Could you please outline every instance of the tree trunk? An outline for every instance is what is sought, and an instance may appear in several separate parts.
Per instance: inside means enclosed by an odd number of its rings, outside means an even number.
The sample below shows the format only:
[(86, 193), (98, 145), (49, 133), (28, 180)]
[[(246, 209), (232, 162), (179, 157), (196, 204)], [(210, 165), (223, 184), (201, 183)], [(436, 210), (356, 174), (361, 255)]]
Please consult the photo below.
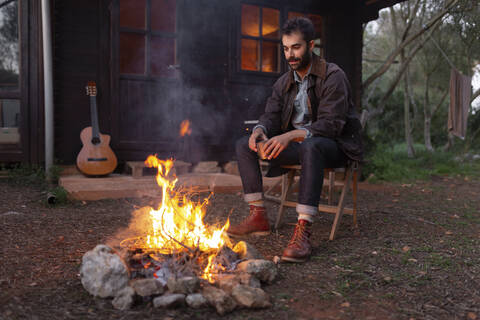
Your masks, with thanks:
[(434, 149), (431, 142), (431, 123), (432, 113), (430, 108), (429, 95), (429, 86), (430, 74), (426, 74), (425, 88), (424, 101), (424, 141), (427, 151), (432, 152), (434, 151)]
[[(418, 51), (422, 48), (429, 39), (430, 35), (441, 25), (438, 23), (430, 29), (426, 36), (413, 47), (408, 58), (405, 58), (404, 63), (400, 65), (400, 68), (394, 78), (390, 83), (388, 88), (386, 92), (379, 101), (377, 108), (368, 108), (370, 105), (368, 101), (372, 93), (375, 88), (372, 89), (368, 95), (364, 100), (363, 103), (369, 110), (369, 119), (372, 119), (377, 116), (383, 113), (385, 104), (388, 98), (389, 98), (404, 75), (405, 71), (409, 64), (413, 59)], [(399, 31), (395, 31), (395, 25), (394, 28), (394, 33)], [(378, 77), (375, 81), (378, 81)]]
[(454, 135), (449, 132), (448, 135), (448, 139), (446, 144), (443, 148), (444, 151), (448, 151), (453, 147), (454, 143)]
[[(408, 66), (404, 76), (404, 120), (405, 132), (405, 136), (407, 147), (407, 154), (409, 158), (413, 158), (415, 155), (415, 151), (413, 145), (413, 141), (411, 129), (410, 108), (409, 82), (408, 79)], [(402, 63), (404, 59), (404, 55), (402, 52), (401, 57)]]
[(419, 37), (439, 21), (459, 0), (452, 0), (447, 4), (443, 10), (428, 22), (424, 26), (424, 27), (411, 36), (407, 38), (395, 48), (391, 54), (388, 57), (384, 64), (379, 67), (376, 72), (369, 76), (362, 84), (363, 89), (364, 93), (370, 84), (371, 85), (374, 80), (382, 75), (389, 69), (395, 58), (397, 56), (403, 51), (406, 46)]

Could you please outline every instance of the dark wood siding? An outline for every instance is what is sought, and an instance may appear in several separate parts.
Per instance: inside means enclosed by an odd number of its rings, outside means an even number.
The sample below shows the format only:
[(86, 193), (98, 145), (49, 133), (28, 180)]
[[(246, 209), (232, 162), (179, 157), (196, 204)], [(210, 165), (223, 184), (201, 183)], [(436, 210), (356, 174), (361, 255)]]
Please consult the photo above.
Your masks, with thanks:
[[(101, 30), (100, 25), (100, 13), (105, 12), (101, 7), (105, 1), (92, 0), (72, 1), (59, 1), (54, 1), (54, 83), (55, 89), (54, 93), (55, 101), (55, 157), (65, 163), (73, 163), (81, 147), (79, 134), (82, 129), (90, 124), (90, 113), (89, 100), (84, 89), (88, 81), (93, 80), (98, 82), (98, 99), (101, 100), (105, 94), (103, 85), (105, 80), (100, 77), (98, 71), (102, 57), (99, 47)], [(110, 113), (109, 106), (98, 102), (100, 128), (102, 132), (109, 132), (108, 114)]]
[[(118, 83), (118, 77), (114, 18), (115, 12), (115, 1), (104, 0), (64, 1), (56, 0), (55, 5), (55, 59), (56, 157), (65, 163), (74, 163), (77, 154), (81, 147), (79, 132), (90, 123), (89, 104), (84, 88), (87, 80), (96, 80), (99, 88), (98, 100), (100, 127), (102, 133), (112, 134), (112, 147), (120, 161), (142, 160), (150, 153), (157, 153), (162, 156), (177, 156), (184, 140), (178, 138), (178, 124), (187, 117), (193, 122), (192, 135), (189, 139), (191, 149), (188, 155), (191, 161), (210, 159), (223, 161), (232, 158), (235, 140), (243, 134), (243, 121), (258, 118), (271, 91), (271, 86), (280, 75), (238, 73), (235, 67), (239, 58), (237, 43), (241, 0), (179, 0), (178, 23), (178, 59), (180, 78), (167, 81), (136, 81), (133, 77)], [(360, 8), (356, 1), (347, 2), (339, 6), (333, 2), (313, 1), (298, 1), (293, 7), (290, 1), (253, 0), (248, 3), (281, 8), (283, 21), (288, 10), (319, 14), (325, 17), (326, 58), (342, 67), (351, 81), (357, 103), (359, 102), (361, 86), (361, 52), (362, 34)]]

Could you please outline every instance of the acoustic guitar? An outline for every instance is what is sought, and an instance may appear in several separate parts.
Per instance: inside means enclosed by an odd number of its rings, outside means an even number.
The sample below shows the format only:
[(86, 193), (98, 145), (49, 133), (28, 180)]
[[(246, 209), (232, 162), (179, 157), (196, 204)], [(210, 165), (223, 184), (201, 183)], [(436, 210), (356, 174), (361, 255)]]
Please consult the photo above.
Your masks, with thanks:
[(77, 166), (80, 171), (86, 175), (107, 175), (114, 171), (117, 165), (117, 158), (109, 146), (110, 140), (110, 136), (108, 135), (101, 134), (99, 128), (96, 102), (97, 90), (96, 85), (94, 81), (90, 81), (87, 85), (86, 90), (90, 100), (91, 122), (91, 126), (85, 128), (81, 131), (80, 136), (83, 146), (77, 157)]

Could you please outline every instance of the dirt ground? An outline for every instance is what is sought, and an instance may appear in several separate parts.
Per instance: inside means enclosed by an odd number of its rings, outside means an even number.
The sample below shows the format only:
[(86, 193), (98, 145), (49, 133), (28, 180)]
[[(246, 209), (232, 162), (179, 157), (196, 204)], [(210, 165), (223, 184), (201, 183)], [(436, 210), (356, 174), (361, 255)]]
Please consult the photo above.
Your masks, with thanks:
[[(362, 185), (359, 202), (359, 231), (351, 231), (352, 221), (349, 216), (344, 217), (335, 241), (327, 241), (332, 217), (326, 214), (318, 217), (314, 226), (314, 250), (311, 259), (303, 264), (280, 264), (279, 275), (274, 283), (263, 288), (271, 295), (273, 307), (262, 310), (236, 310), (222, 318), (229, 319), (480, 319), (480, 182), (460, 177), (435, 177), (430, 181), (402, 185), (394, 184)], [(129, 224), (131, 212), (140, 207), (154, 203), (154, 199), (128, 199), (87, 202), (74, 202), (58, 207), (48, 207), (45, 203), (46, 193), (37, 187), (16, 185), (1, 178), (0, 183), (0, 319), (215, 319), (220, 317), (210, 308), (198, 310), (157, 310), (149, 303), (138, 305), (128, 312), (115, 310), (108, 299), (95, 299), (84, 290), (79, 280), (79, 268), (83, 254), (111, 237)], [(218, 194), (213, 196), (207, 211), (207, 222), (224, 222), (229, 212), (233, 209), (231, 219), (236, 223), (248, 213), (240, 194)], [(294, 210), (288, 209), (283, 227), (268, 237), (246, 239), (270, 259), (281, 254), (291, 235), (296, 218)], [(276, 204), (267, 203), (272, 223), (276, 210)]]

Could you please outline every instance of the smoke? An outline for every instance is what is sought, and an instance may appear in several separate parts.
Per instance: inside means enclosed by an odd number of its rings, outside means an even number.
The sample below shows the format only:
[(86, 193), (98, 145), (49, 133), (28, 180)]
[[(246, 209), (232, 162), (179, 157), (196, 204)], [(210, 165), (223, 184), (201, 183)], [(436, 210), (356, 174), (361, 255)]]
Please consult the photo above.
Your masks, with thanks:
[[(162, 150), (150, 150), (150, 153), (157, 153), (161, 158), (172, 157), (190, 162), (210, 160), (230, 160), (233, 156), (235, 141), (244, 134), (244, 120), (256, 120), (263, 112), (266, 100), (271, 90), (271, 84), (275, 79), (268, 80), (247, 77), (236, 70), (237, 58), (231, 59), (235, 48), (225, 27), (225, 19), (212, 19), (205, 24), (205, 17), (227, 15), (231, 9), (227, 6), (221, 6), (202, 0), (202, 15), (194, 10), (182, 10), (182, 28), (178, 28), (174, 37), (169, 38), (172, 42), (164, 41), (161, 46), (150, 46), (146, 79), (120, 80), (121, 122), (119, 126), (122, 141), (145, 144), (141, 147), (144, 151), (148, 145), (157, 146), (161, 144), (165, 146)], [(189, 119), (192, 124), (192, 134), (182, 139), (179, 134), (181, 121)], [(154, 35), (155, 41), (160, 41), (161, 36)]]
[[(132, 212), (131, 220), (128, 227), (120, 230), (106, 241), (107, 245), (113, 248), (122, 256), (124, 256), (128, 248), (126, 244), (138, 237), (143, 236), (151, 232), (152, 228), (152, 220), (150, 216), (150, 212), (153, 208), (149, 206), (145, 206)], [(121, 242), (125, 240), (124, 244)]]

